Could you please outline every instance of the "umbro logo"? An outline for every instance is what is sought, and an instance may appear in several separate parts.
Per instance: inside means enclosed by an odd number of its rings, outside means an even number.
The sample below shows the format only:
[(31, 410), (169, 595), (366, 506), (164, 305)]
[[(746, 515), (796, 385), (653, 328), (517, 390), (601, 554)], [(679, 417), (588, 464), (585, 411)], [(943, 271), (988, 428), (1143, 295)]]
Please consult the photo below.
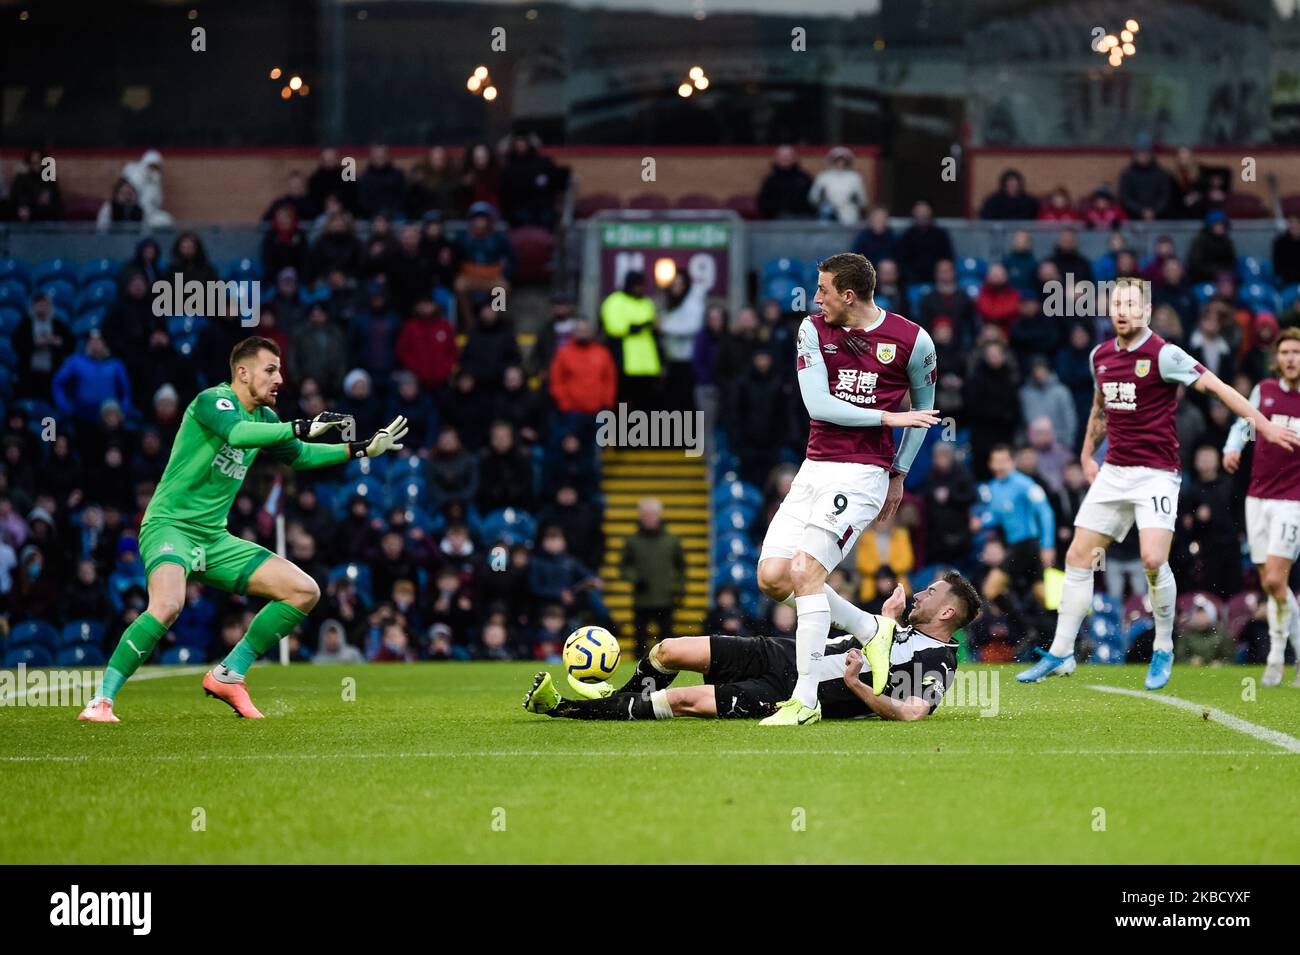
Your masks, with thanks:
[(836, 345), (832, 343), (828, 343), (823, 346), (824, 351), (829, 354), (833, 354), (837, 353), (838, 349)]

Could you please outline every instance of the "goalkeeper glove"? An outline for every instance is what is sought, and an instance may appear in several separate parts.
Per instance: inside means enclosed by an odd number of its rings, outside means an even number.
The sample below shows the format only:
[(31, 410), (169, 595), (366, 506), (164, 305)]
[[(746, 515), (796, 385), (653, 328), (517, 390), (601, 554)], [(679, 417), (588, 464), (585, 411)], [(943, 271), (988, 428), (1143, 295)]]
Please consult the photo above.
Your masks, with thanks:
[(368, 441), (347, 443), (349, 458), (376, 457), (390, 450), (400, 450), (404, 446), (400, 443), (408, 431), (407, 420), (399, 414), (390, 424), (376, 432)]
[(292, 425), (294, 437), (300, 440), (309, 440), (319, 438), (331, 430), (344, 428), (351, 419), (350, 415), (327, 411), (323, 411), (311, 419), (298, 419), (293, 421)]

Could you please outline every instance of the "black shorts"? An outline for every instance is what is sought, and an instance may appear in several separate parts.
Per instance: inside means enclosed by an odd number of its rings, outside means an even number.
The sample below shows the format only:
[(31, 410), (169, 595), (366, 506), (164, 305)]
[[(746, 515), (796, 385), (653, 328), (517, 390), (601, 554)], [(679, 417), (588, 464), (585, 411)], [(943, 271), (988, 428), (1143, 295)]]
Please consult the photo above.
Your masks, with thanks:
[(716, 708), (719, 718), (762, 718), (775, 712), (776, 704), (790, 698), (798, 677), (793, 640), (756, 637), (716, 635), (710, 637), (710, 668), (704, 675), (704, 682), (715, 687)]

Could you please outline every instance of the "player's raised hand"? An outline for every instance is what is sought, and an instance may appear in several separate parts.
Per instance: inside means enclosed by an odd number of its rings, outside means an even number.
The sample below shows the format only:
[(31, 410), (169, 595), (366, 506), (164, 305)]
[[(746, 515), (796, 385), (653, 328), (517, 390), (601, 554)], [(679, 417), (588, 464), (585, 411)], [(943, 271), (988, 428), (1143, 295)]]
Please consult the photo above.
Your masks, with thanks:
[(297, 419), (292, 422), (294, 436), (301, 440), (311, 440), (321, 437), (330, 431), (343, 428), (352, 420), (352, 416), (329, 411), (324, 411), (310, 419)]
[(900, 412), (883, 412), (881, 420), (883, 425), (887, 427), (910, 427), (927, 428), (936, 425), (940, 422), (940, 413), (938, 409), (926, 409)]
[(1223, 454), (1222, 463), (1223, 468), (1226, 473), (1232, 474), (1236, 473), (1240, 465), (1241, 455), (1241, 451), (1228, 451)]
[(355, 442), (348, 445), (350, 458), (359, 458), (363, 456), (374, 458), (390, 450), (400, 450), (403, 446), (401, 442), (408, 430), (407, 420), (399, 414), (390, 424), (378, 431), (367, 442)]
[(881, 610), (881, 615), (897, 621), (902, 613), (906, 603), (906, 595), (902, 585), (898, 584), (890, 596), (883, 604)]
[(1290, 451), (1294, 451), (1300, 448), (1300, 435), (1291, 429), (1270, 421), (1265, 421), (1257, 425), (1257, 434), (1268, 442), (1285, 448)]

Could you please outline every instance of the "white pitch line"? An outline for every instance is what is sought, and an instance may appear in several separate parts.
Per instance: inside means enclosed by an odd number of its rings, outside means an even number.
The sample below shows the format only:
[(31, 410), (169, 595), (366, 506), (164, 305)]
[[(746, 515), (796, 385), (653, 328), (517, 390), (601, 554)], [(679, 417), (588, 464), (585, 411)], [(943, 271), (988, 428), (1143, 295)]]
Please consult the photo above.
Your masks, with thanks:
[(1221, 710), (1176, 697), (1144, 691), (1101, 685), (1088, 685), (1088, 688), (1096, 691), (1151, 700), (1167, 704), (1205, 717), (1224, 726), (1285, 750), (1291, 753), (1300, 753), (1300, 739), (1277, 730), (1261, 726)]
[(69, 763), (108, 760), (119, 762), (132, 760), (151, 761), (314, 761), (337, 760), (507, 758), (582, 758), (601, 759), (624, 758), (737, 757), (750, 756), (773, 757), (811, 756), (850, 757), (887, 756), (925, 756), (929, 755), (985, 757), (992, 756), (1060, 756), (1077, 757), (1100, 756), (1286, 756), (1286, 753), (1269, 751), (1245, 753), (1239, 750), (1142, 750), (1120, 749), (1101, 750), (1071, 749), (1029, 751), (1021, 749), (987, 750), (872, 750), (864, 749), (819, 751), (797, 750), (754, 750), (666, 751), (526, 751), (438, 751), (355, 753), (310, 753), (164, 754), (126, 754), (118, 753), (38, 756), (32, 755), (0, 755), (0, 763), (19, 763), (34, 762)]
[[(134, 682), (178, 676), (193, 675), (207, 671), (208, 666), (195, 666), (155, 670), (138, 673), (131, 678), (129, 682)], [(24, 688), (14, 693), (0, 695), (0, 705), (7, 705), (12, 701), (26, 697), (29, 688)], [(75, 670), (72, 678), (67, 684), (59, 683), (53, 690), (66, 686), (71, 689), (81, 685), (80, 676), (82, 670)], [(39, 695), (50, 693), (52, 688), (48, 687), (41, 689), (32, 687)], [(36, 672), (30, 669), (28, 673)]]

